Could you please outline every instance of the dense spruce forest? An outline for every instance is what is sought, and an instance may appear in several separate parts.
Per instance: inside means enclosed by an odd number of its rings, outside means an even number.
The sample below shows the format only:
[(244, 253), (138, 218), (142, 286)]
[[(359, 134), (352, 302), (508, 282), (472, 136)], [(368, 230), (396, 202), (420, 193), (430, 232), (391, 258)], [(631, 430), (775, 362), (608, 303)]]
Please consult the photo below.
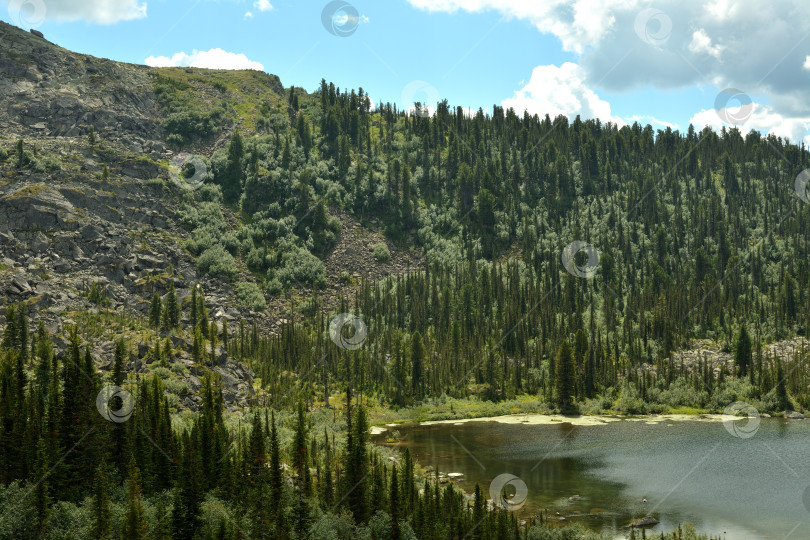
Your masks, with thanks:
[[(283, 106), (263, 106), (250, 128), (235, 132), (227, 145), (205, 158), (204, 186), (186, 195), (180, 214), (200, 271), (229, 281), (242, 261), (257, 280), (237, 292), (259, 310), (267, 295), (289, 306), (280, 333), (266, 336), (255, 319), (228, 326), (213, 321), (201, 287), (187, 300), (155, 294), (148, 318), (114, 314), (130, 328), (146, 328), (155, 336), (150, 374), (126, 372), (132, 341), (120, 336), (110, 371), (99, 371), (86, 327), (71, 327), (64, 356), (54, 354), (53, 339), (24, 303), (6, 306), (0, 369), (0, 538), (168, 538), (191, 539), (282, 538), (586, 539), (603, 537), (575, 526), (549, 528), (543, 519), (487, 505), (486, 485), (469, 495), (425, 472), (409, 456), (369, 444), (369, 409), (403, 411), (450, 402), (463, 407), (523, 400), (524, 411), (634, 414), (683, 410), (718, 411), (741, 399), (763, 412), (810, 409), (807, 350), (799, 346), (789, 358), (765, 354), (767, 344), (804, 335), (810, 323), (810, 206), (794, 180), (810, 164), (807, 151), (778, 138), (730, 129), (676, 131), (524, 115), (500, 107), (470, 115), (441, 101), (433, 111), (419, 104), (407, 111), (386, 103), (373, 108), (364, 91), (341, 91), (325, 81), (313, 95), (292, 87)], [(381, 230), (399, 248), (420, 251), (424, 264), (376, 282), (341, 274), (345, 292), (331, 301), (323, 296), (326, 280), (323, 259), (336, 244), (344, 213)], [(155, 77), (169, 141), (179, 149), (197, 150), (210, 141), (227, 117), (227, 106), (201, 109), (181, 69)], [(219, 377), (209, 369), (219, 344), (254, 370), (263, 391), (247, 411), (226, 412)], [(173, 337), (189, 337), (194, 364), (203, 376), (201, 411), (182, 415), (169, 400), (164, 380), (176, 364)], [(671, 355), (696, 339), (710, 339), (735, 355), (733, 365), (683, 364)], [(677, 540), (699, 538), (690, 526), (659, 538)], [(3, 156), (24, 170), (26, 151), (20, 142), (17, 154)], [(109, 384), (126, 390), (118, 396), (102, 393)], [(198, 172), (192, 163), (182, 171), (189, 180)], [(374, 253), (379, 260), (390, 256), (383, 244)]]
[[(373, 112), (363, 91), (342, 92), (324, 82), (314, 96), (290, 89), (288, 118), (275, 114), (259, 124), (273, 133), (244, 141), (237, 133), (229, 146), (212, 156), (210, 180), (247, 218), (231, 242), (272, 293), (306, 284), (315, 292), (291, 308), (292, 320), (279, 335), (252, 342), (247, 353), (278, 406), (311, 399), (330, 384), (351, 385), (396, 407), (443, 396), (504, 400), (527, 392), (562, 408), (583, 402), (587, 410), (616, 408), (625, 412), (654, 412), (674, 407), (721, 409), (739, 397), (770, 411), (809, 407), (805, 348), (785, 359), (766, 356), (762, 344), (804, 334), (810, 320), (808, 281), (808, 204), (795, 179), (808, 165), (808, 152), (777, 137), (749, 133), (744, 139), (736, 128), (678, 133), (634, 125), (620, 128), (594, 120), (522, 116), (498, 107), (471, 117), (441, 102), (432, 116), (420, 103), (408, 112), (386, 103)], [(325, 343), (330, 320), (317, 293), (324, 271), (317, 257), (328, 250), (340, 225), (328, 212), (350, 212), (365, 222), (379, 223), (394, 242), (424, 250), (425, 266), (378, 283), (364, 283), (341, 301), (339, 312), (353, 311), (369, 329), (363, 349), (344, 357)], [(708, 338), (735, 352), (735, 366), (686, 366), (671, 360), (671, 353), (695, 338)], [(228, 237), (199, 211), (193, 237), (201, 239), (200, 256), (228, 249)]]

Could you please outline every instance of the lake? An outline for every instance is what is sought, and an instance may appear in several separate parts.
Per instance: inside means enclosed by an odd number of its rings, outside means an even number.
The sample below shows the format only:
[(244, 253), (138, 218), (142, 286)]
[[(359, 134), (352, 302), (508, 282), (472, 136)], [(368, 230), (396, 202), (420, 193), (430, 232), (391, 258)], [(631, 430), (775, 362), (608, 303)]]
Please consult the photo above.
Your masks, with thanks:
[(763, 539), (810, 539), (810, 420), (760, 419), (758, 427), (745, 418), (729, 424), (716, 419), (613, 420), (588, 420), (584, 426), (581, 418), (550, 423), (547, 416), (541, 425), (527, 422), (531, 417), (509, 417), (510, 423), (477, 420), (464, 423), (407, 424), (389, 428), (372, 440), (383, 445), (395, 430), (401, 435), (399, 447), (408, 447), (419, 465), (437, 467), (440, 472), (465, 474), (458, 486), (470, 493), (478, 482), (486, 495), (494, 478), (506, 472), (523, 480), (527, 489), (526, 503), (517, 511), (522, 517), (546, 511), (550, 518), (559, 522), (558, 512), (570, 523), (579, 522), (591, 529), (624, 533), (620, 527), (651, 512), (661, 523), (647, 532), (671, 531), (680, 523), (693, 522), (699, 531), (732, 540)]

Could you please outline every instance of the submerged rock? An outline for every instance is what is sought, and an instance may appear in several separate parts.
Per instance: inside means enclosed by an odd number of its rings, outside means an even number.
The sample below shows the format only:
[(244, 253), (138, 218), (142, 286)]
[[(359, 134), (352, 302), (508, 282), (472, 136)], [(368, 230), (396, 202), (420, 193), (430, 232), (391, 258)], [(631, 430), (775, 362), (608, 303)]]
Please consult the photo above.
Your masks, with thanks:
[(621, 528), (628, 529), (642, 527), (647, 527), (655, 525), (660, 522), (652, 516), (648, 515), (641, 518), (633, 521)]

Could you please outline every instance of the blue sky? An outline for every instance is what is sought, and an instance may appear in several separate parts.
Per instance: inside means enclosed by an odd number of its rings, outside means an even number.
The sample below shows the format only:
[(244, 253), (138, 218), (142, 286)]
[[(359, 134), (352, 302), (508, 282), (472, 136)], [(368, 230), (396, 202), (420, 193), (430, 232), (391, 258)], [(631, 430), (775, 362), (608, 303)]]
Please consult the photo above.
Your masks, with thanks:
[[(292, 84), (313, 91), (323, 77), (341, 87), (364, 87), (374, 102), (389, 101), (408, 106), (414, 101), (431, 102), (438, 97), (456, 105), (490, 111), (494, 103), (542, 114), (594, 117), (619, 123), (650, 123), (657, 129), (669, 125), (684, 131), (691, 121), (698, 127), (732, 125), (799, 140), (808, 136), (810, 110), (802, 94), (810, 79), (810, 1), (776, 1), (768, 6), (752, 0), (719, 0), (709, 5), (696, 0), (651, 2), (643, 0), (353, 0), (336, 10), (337, 3), (317, 0), (4, 0), (0, 18), (26, 28), (37, 27), (53, 42), (72, 50), (125, 62), (206, 67), (254, 67), (279, 75), (286, 87)], [(335, 29), (332, 34), (324, 23), (324, 13)], [(722, 94), (725, 88), (740, 89)]]

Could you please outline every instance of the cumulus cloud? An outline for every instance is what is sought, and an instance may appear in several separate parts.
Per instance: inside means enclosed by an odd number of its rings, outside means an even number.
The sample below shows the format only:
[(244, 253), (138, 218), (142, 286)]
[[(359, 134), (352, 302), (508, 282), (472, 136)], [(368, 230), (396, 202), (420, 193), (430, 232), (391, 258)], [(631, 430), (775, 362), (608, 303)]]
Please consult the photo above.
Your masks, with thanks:
[(255, 9), (261, 12), (271, 11), (275, 7), (267, 0), (257, 0), (254, 4)]
[[(743, 124), (737, 126), (741, 133), (746, 134), (753, 130), (763, 133), (768, 133), (788, 139), (792, 142), (799, 144), (805, 139), (810, 128), (810, 116), (802, 117), (787, 117), (762, 104), (754, 102), (750, 115)], [(725, 125), (721, 119), (722, 117), (733, 116), (738, 113), (738, 107), (730, 107), (728, 111), (724, 109), (717, 111), (713, 109), (699, 111), (689, 121), (699, 130), (707, 125), (715, 130), (719, 130)]]
[(566, 51), (581, 53), (587, 46), (598, 44), (610, 30), (613, 23), (612, 11), (622, 6), (639, 4), (638, 0), (606, 0), (598, 2), (587, 0), (553, 0), (539, 1), (513, 0), (408, 0), (411, 4), (420, 9), (435, 12), (455, 12), (461, 10), (472, 12), (496, 11), (507, 17), (529, 20), (543, 33), (551, 33), (560, 39)]
[[(806, 0), (786, 0), (778, 2), (762, 2), (758, 0), (719, 0), (712, 2), (701, 0), (640, 0), (548, 0), (533, 2), (522, 0), (407, 0), (415, 7), (428, 11), (453, 12), (457, 11), (478, 12), (490, 11), (506, 17), (530, 21), (539, 31), (558, 37), (563, 49), (578, 56), (577, 63), (584, 71), (584, 80), (589, 86), (619, 92), (651, 87), (664, 90), (673, 90), (696, 86), (708, 86), (720, 89), (734, 86), (751, 95), (767, 96), (770, 114), (778, 115), (791, 125), (800, 126), (810, 114), (810, 103), (806, 98), (806, 89), (810, 84), (810, 40), (805, 39), (810, 27), (810, 3)], [(706, 109), (712, 107), (713, 92), (706, 92)], [(768, 116), (771, 120), (761, 125), (785, 126), (785, 122), (780, 123)], [(537, 50), (535, 65), (542, 63), (542, 52)], [(653, 10), (657, 17), (647, 17)], [(532, 52), (521, 51), (530, 57)]]
[(9, 14), (15, 23), (24, 23), (32, 18), (59, 21), (74, 21), (81, 20), (92, 23), (103, 24), (113, 24), (118, 22), (144, 18), (147, 16), (147, 3), (140, 0), (64, 0), (44, 2), (32, 0), (9, 0), (8, 5)]
[(702, 28), (693, 33), (691, 41), (688, 48), (690, 52), (697, 54), (707, 54), (716, 58), (719, 59), (722, 51), (724, 47), (719, 45), (712, 45), (711, 39)]
[(598, 118), (604, 121), (611, 121), (620, 125), (625, 124), (621, 119), (612, 116), (610, 104), (601, 98), (592, 90), (586, 86), (584, 70), (578, 64), (567, 62), (558, 67), (554, 65), (543, 65), (534, 68), (530, 81), (512, 97), (503, 101), (503, 106), (507, 108), (512, 107), (519, 115), (526, 111), (530, 114), (537, 114), (542, 117), (547, 114), (552, 118), (560, 114), (573, 118), (577, 115), (587, 118)]
[(665, 128), (670, 128), (673, 130), (679, 130), (679, 124), (658, 119), (657, 117), (649, 115), (633, 115), (625, 119), (628, 124), (635, 122), (644, 125), (649, 124), (653, 126), (659, 126)]
[(162, 56), (157, 57), (151, 56), (144, 61), (146, 65), (154, 67), (190, 67), (212, 69), (243, 70), (252, 70), (265, 71), (261, 63), (249, 60), (244, 54), (232, 53), (219, 48), (215, 48), (208, 51), (194, 51), (190, 54), (179, 52), (170, 57)]
[(253, 13), (249, 11), (247, 11), (244, 16), (244, 19), (247, 20), (252, 19), (253, 17)]

